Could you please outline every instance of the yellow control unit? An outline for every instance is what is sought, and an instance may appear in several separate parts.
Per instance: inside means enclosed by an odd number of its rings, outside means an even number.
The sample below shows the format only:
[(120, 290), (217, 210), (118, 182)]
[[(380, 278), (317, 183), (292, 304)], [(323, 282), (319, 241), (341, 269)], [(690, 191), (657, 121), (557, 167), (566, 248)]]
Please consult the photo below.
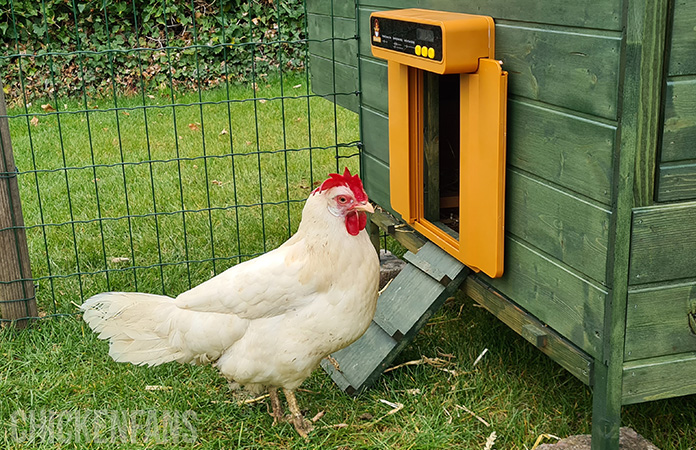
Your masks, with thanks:
[(505, 167), (507, 74), (501, 67), (501, 62), (494, 59), (495, 43), (495, 27), (492, 17), (416, 9), (406, 9), (373, 13), (370, 18), (371, 49), (374, 56), (388, 61), (389, 143), (391, 207), (416, 230), (471, 268), (499, 278), (503, 274), (504, 244)]

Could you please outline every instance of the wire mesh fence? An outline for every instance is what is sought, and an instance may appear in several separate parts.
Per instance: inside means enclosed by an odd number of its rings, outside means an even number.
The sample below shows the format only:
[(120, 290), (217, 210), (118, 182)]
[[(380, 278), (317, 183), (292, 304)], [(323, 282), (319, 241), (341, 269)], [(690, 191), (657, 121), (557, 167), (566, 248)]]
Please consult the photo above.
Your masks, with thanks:
[[(28, 308), (33, 294), (25, 290), (22, 298), (0, 298), (0, 302), (24, 302), (26, 315), (50, 316), (74, 313), (84, 298), (101, 291), (130, 290), (176, 295), (227, 268), (282, 244), (296, 229), (305, 197), (327, 174), (345, 166), (357, 171), (359, 163), (358, 117), (312, 92), (308, 72), (306, 9), (301, 1), (215, 1), (129, 0), (110, 2), (0, 0), (5, 6), (0, 67), (8, 111), (0, 117), (8, 122), (15, 167), (6, 159), (0, 169), (0, 183), (17, 182), (25, 222), (0, 222), (0, 236), (16, 236), (19, 229), (26, 234), (32, 273), (0, 280), (2, 287), (29, 280), (36, 288), (37, 314)], [(19, 255), (0, 248), (5, 265), (22, 267)], [(358, 94), (354, 92), (333, 92), (331, 96)]]

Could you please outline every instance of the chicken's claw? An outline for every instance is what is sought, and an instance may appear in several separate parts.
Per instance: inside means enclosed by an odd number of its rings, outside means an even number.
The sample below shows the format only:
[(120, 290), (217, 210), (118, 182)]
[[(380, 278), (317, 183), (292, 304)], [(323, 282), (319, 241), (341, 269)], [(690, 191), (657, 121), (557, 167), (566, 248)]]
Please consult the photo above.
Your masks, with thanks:
[(291, 414), (289, 417), (289, 421), (292, 423), (299, 435), (303, 437), (303, 438), (307, 438), (309, 434), (314, 428), (312, 422), (304, 418), (301, 414), (299, 415)]
[(289, 409), (291, 413), (288, 419), (294, 426), (299, 435), (306, 439), (309, 433), (313, 430), (313, 426), (312, 422), (304, 418), (300, 410), (294, 394), (294, 390), (283, 389)]

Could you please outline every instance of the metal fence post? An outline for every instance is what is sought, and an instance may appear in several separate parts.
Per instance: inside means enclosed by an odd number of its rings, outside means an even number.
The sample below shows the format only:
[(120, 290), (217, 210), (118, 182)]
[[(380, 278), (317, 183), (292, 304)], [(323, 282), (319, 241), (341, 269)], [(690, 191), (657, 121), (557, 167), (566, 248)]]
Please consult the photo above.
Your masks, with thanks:
[(23, 329), (28, 323), (28, 317), (37, 317), (37, 310), (34, 285), (32, 279), (29, 255), (21, 207), (17, 177), (10, 137), (6, 105), (2, 82), (0, 82), (0, 313), (3, 320), (16, 320), (15, 325)]

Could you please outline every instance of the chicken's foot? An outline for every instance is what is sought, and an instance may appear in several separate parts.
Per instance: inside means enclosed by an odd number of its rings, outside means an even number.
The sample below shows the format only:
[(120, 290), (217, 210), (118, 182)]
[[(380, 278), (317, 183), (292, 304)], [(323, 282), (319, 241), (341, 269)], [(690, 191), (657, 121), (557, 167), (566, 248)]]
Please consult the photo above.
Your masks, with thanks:
[(313, 428), (312, 422), (304, 418), (300, 410), (293, 390), (283, 389), (289, 409), (291, 413), (289, 420), (294, 426), (296, 430), (301, 436), (306, 438)]
[(269, 388), (268, 391), (271, 403), (272, 411), (270, 414), (273, 419), (273, 425), (274, 427), (277, 423), (285, 421), (283, 409), (279, 398), (278, 393), (276, 388)]

